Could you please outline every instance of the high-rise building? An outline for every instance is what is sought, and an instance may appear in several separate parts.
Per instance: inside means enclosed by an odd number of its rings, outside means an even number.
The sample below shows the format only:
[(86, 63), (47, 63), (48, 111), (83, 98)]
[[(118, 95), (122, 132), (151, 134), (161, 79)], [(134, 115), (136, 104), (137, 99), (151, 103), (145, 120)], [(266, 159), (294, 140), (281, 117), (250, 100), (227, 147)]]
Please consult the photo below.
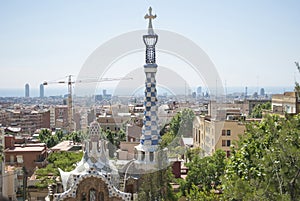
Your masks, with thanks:
[(30, 95), (30, 90), (28, 82), (26, 85), (25, 83), (25, 97), (29, 97)]
[(43, 98), (44, 96), (44, 85), (42, 84), (40, 84), (40, 98)]
[(265, 96), (265, 90), (266, 89), (262, 88), (260, 90), (260, 96)]
[(200, 96), (202, 95), (202, 87), (200, 85), (197, 89), (197, 95)]

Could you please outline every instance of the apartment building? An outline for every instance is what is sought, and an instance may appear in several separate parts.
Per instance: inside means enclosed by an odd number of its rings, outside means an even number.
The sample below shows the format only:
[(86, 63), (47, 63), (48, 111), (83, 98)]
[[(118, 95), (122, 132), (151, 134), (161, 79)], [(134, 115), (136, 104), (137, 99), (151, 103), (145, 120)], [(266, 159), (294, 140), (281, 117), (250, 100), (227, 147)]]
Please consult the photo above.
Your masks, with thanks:
[(100, 125), (102, 129), (102, 130), (106, 131), (107, 130), (111, 130), (113, 132), (117, 132), (121, 130), (123, 128), (127, 121), (128, 121), (132, 118), (131, 117), (130, 115), (126, 116), (121, 116), (103, 115), (98, 117), (97, 120)]
[(25, 168), (28, 173), (28, 175), (31, 175), (38, 166), (38, 168), (45, 167), (47, 163), (46, 159), (48, 154), (46, 145), (43, 143), (37, 143), (31, 144), (33, 143), (16, 144), (15, 141), (16, 141), (15, 136), (5, 136), (5, 147), (4, 151), (5, 159), (5, 164), (8, 165), (12, 166)]
[(240, 135), (244, 133), (246, 129), (245, 125), (243, 121), (240, 121), (245, 118), (239, 114), (237, 110), (235, 115), (233, 110), (227, 110), (226, 115), (226, 120), (217, 120), (208, 116), (196, 116), (193, 122), (193, 147), (200, 147), (204, 152), (205, 156), (211, 155), (218, 149), (225, 150), (227, 157), (230, 156), (230, 147), (233, 143), (233, 142), (238, 140)]
[(300, 105), (299, 98), (297, 92), (285, 92), (282, 94), (276, 94), (272, 95), (272, 109), (273, 113), (284, 115), (285, 113), (290, 114), (298, 114), (300, 111)]
[(69, 124), (68, 119), (68, 106), (66, 105), (58, 105), (51, 109), (51, 124), (56, 128), (58, 128), (67, 129)]
[(34, 133), (37, 129), (44, 128), (50, 128), (50, 111), (47, 109), (40, 109), (32, 107), (16, 107), (12, 109), (6, 109), (1, 111), (0, 120), (0, 124), (5, 127), (10, 127), (15, 128), (13, 127), (21, 128), (21, 132), (24, 133)]

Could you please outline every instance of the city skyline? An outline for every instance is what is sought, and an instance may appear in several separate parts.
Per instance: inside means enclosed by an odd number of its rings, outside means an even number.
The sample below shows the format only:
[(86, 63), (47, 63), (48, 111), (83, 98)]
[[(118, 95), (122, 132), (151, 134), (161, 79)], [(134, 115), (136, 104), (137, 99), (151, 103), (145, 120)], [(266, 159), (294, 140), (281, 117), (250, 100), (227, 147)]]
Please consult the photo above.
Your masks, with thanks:
[[(21, 2), (13, 1), (1, 3), (0, 22), (4, 30), (0, 34), (0, 73), (5, 76), (0, 81), (0, 89), (22, 89), (25, 83), (29, 83), (33, 87), (38, 88), (39, 84), (46, 80), (57, 80), (70, 74), (77, 75), (88, 56), (98, 47), (108, 40), (123, 33), (145, 28), (144, 21), (140, 16), (144, 16), (144, 11), (150, 4), (161, 19), (154, 24), (157, 29), (163, 29), (178, 33), (190, 39), (206, 52), (214, 64), (224, 84), (230, 87), (234, 86), (263, 88), (272, 87), (293, 87), (295, 80), (300, 80), (300, 76), (293, 62), (300, 59), (296, 48), (300, 45), (299, 33), (300, 29), (297, 25), (297, 20), (300, 16), (296, 9), (300, 3), (296, 1), (281, 2), (277, 1), (245, 1), (241, 2), (233, 1), (219, 3), (215, 1), (206, 2), (191, 1), (187, 3), (170, 1), (139, 1), (123, 2), (115, 1), (96, 2), (64, 1), (39, 2), (31, 1)], [(142, 67), (143, 62), (136, 60), (129, 65), (138, 65)], [(158, 65), (163, 62), (158, 59)], [(46, 95), (48, 89), (44, 89)]]

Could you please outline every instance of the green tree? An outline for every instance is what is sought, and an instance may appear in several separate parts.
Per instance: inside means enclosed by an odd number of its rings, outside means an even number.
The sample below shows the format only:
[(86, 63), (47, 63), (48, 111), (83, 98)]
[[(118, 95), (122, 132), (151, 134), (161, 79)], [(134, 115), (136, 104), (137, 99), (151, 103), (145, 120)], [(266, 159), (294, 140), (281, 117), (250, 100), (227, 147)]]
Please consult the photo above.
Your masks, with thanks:
[[(113, 158), (115, 153), (118, 148), (120, 148), (120, 142), (122, 141), (126, 141), (126, 134), (124, 130), (122, 129), (116, 132), (112, 132), (112, 131), (108, 129), (104, 133), (105, 138), (107, 139), (109, 143), (108, 142), (109, 155), (112, 159)], [(103, 132), (102, 130), (101, 132)]]
[(57, 135), (58, 141), (61, 141), (63, 139), (64, 135), (62, 130), (59, 130), (55, 132), (56, 137)]
[(160, 144), (162, 148), (164, 148), (168, 146), (170, 144), (171, 144), (175, 137), (174, 136), (171, 132), (169, 132), (165, 133), (161, 138), (161, 140)]
[(164, 134), (170, 132), (174, 137), (175, 139), (175, 136), (179, 136), (183, 135), (185, 137), (191, 137), (192, 135), (193, 119), (194, 121), (195, 116), (194, 112), (190, 109), (183, 109), (183, 110), (175, 115), (171, 120), (169, 124), (168, 128), (166, 127), (162, 130), (164, 130), (162, 134)]
[(42, 129), (39, 134), (39, 137), (38, 137), (41, 142), (45, 142), (50, 136), (51, 138), (51, 131), (48, 129)]
[(266, 110), (271, 110), (271, 104), (270, 102), (266, 102), (268, 103), (259, 104), (254, 107), (250, 116), (254, 118), (262, 118), (263, 114), (263, 111)]
[(194, 157), (199, 156), (200, 156), (200, 157), (204, 155), (204, 152), (201, 148), (197, 147), (198, 148), (194, 148), (188, 149), (186, 155), (188, 160), (191, 161)]
[(58, 168), (62, 169), (64, 171), (70, 171), (74, 169), (75, 168), (75, 164), (81, 160), (83, 152), (54, 152), (47, 158), (48, 164), (45, 168), (37, 169), (35, 173), (39, 182), (35, 185), (39, 188), (44, 188), (48, 186), (48, 185), (56, 182), (55, 179), (59, 174)]
[(190, 192), (190, 189), (193, 189), (193, 186), (197, 186), (197, 189), (201, 191), (203, 195), (208, 193), (212, 190), (219, 187), (221, 184), (221, 177), (224, 173), (226, 162), (226, 156), (225, 152), (221, 150), (217, 150), (212, 156), (207, 156), (203, 158), (200, 157), (199, 154), (195, 154), (192, 159), (187, 165), (189, 169), (187, 176), (185, 181), (182, 182), (180, 187), (182, 195), (193, 196), (193, 194), (198, 192)]
[(208, 191), (200, 189), (196, 185), (192, 184), (192, 186), (187, 195), (188, 200), (193, 201), (197, 201), (201, 200), (208, 201), (217, 201), (221, 199), (221, 195), (217, 195), (214, 191)]
[(45, 142), (47, 147), (50, 148), (58, 144), (59, 140), (58, 142), (58, 139), (56, 135), (53, 135), (51, 136), (47, 138), (46, 138)]
[(53, 136), (51, 130), (47, 129), (42, 129), (39, 134), (39, 140), (43, 143), (45, 143), (48, 148), (50, 148), (56, 145), (63, 140), (64, 140), (63, 133), (62, 131), (56, 131), (56, 132)]
[(184, 110), (176, 114), (171, 120), (168, 126), (164, 126), (162, 134), (162, 139), (160, 144), (162, 148), (167, 147), (167, 146), (172, 149), (178, 146), (180, 146), (180, 140), (181, 136), (187, 137), (191, 137), (192, 136), (192, 132), (193, 122), (195, 116), (194, 112), (190, 109), (184, 109)]
[(192, 137), (193, 129), (193, 121), (195, 117), (193, 110), (189, 109), (184, 109), (181, 113), (181, 118), (180, 123), (179, 134), (185, 137)]
[(169, 124), (170, 125), (169, 128), (169, 132), (174, 136), (176, 136), (179, 132), (181, 121), (181, 119), (182, 113), (177, 113), (171, 120)]
[(300, 115), (289, 117), (280, 117), (276, 115), (268, 115), (260, 122), (253, 123), (247, 126), (247, 131), (239, 142), (238, 150), (232, 150), (232, 155), (226, 167), (224, 179), (222, 179), (224, 187), (224, 194), (227, 199), (232, 200), (299, 200), (300, 198), (300, 122)]
[(79, 131), (75, 131), (71, 133), (64, 137), (63, 139), (70, 140), (74, 141), (72, 142), (76, 142), (78, 143), (82, 141), (83, 139), (83, 133)]
[(171, 171), (171, 168), (167, 168), (165, 169), (161, 169), (154, 172), (143, 174), (141, 180), (141, 184), (139, 188), (138, 197), (139, 200), (143, 201), (162, 200), (169, 201), (173, 201), (177, 200), (175, 195), (174, 194), (170, 183), (174, 180), (174, 177)]

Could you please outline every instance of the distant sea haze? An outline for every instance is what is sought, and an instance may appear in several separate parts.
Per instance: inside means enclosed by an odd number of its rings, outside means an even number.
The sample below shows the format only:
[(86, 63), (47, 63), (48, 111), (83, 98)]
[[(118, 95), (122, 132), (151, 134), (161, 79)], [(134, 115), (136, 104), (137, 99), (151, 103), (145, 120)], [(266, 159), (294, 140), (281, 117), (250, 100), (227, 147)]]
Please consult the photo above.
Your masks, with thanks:
[[(248, 87), (247, 92), (249, 96), (256, 92), (260, 95), (260, 88), (264, 88), (265, 92), (265, 94), (278, 94), (294, 90), (294, 86), (277, 86), (279, 87)], [(19, 89), (0, 88), (0, 97), (24, 97), (25, 95), (25, 91), (24, 87), (23, 89), (17, 88)], [(68, 93), (67, 89), (61, 88), (56, 89), (50, 88), (52, 89), (47, 89), (45, 88), (44, 92), (44, 96), (63, 96), (67, 94)], [(228, 93), (226, 94), (240, 93), (244, 93), (245, 91), (245, 87), (227, 87), (226, 92)], [(39, 91), (39, 89), (30, 89), (30, 97), (38, 97), (40, 96)], [(162, 89), (158, 89), (158, 94), (163, 94), (168, 92)], [(108, 88), (107, 91), (108, 94), (112, 94), (114, 90)], [(206, 93), (206, 88), (202, 86), (202, 93)], [(96, 94), (102, 94), (102, 88), (101, 90), (97, 90)], [(188, 91), (197, 91), (197, 87), (195, 87)], [(141, 90), (141, 94), (143, 94), (143, 90)], [(120, 94), (116, 94), (114, 95), (118, 95)], [(128, 94), (126, 95), (130, 95), (132, 94)]]
[[(25, 88), (12, 89), (6, 88), (0, 88), (0, 97), (25, 97)], [(55, 96), (64, 95), (68, 93), (67, 90), (68, 89), (44, 89), (44, 96)], [(30, 89), (29, 97), (39, 97), (40, 95), (39, 89)]]

